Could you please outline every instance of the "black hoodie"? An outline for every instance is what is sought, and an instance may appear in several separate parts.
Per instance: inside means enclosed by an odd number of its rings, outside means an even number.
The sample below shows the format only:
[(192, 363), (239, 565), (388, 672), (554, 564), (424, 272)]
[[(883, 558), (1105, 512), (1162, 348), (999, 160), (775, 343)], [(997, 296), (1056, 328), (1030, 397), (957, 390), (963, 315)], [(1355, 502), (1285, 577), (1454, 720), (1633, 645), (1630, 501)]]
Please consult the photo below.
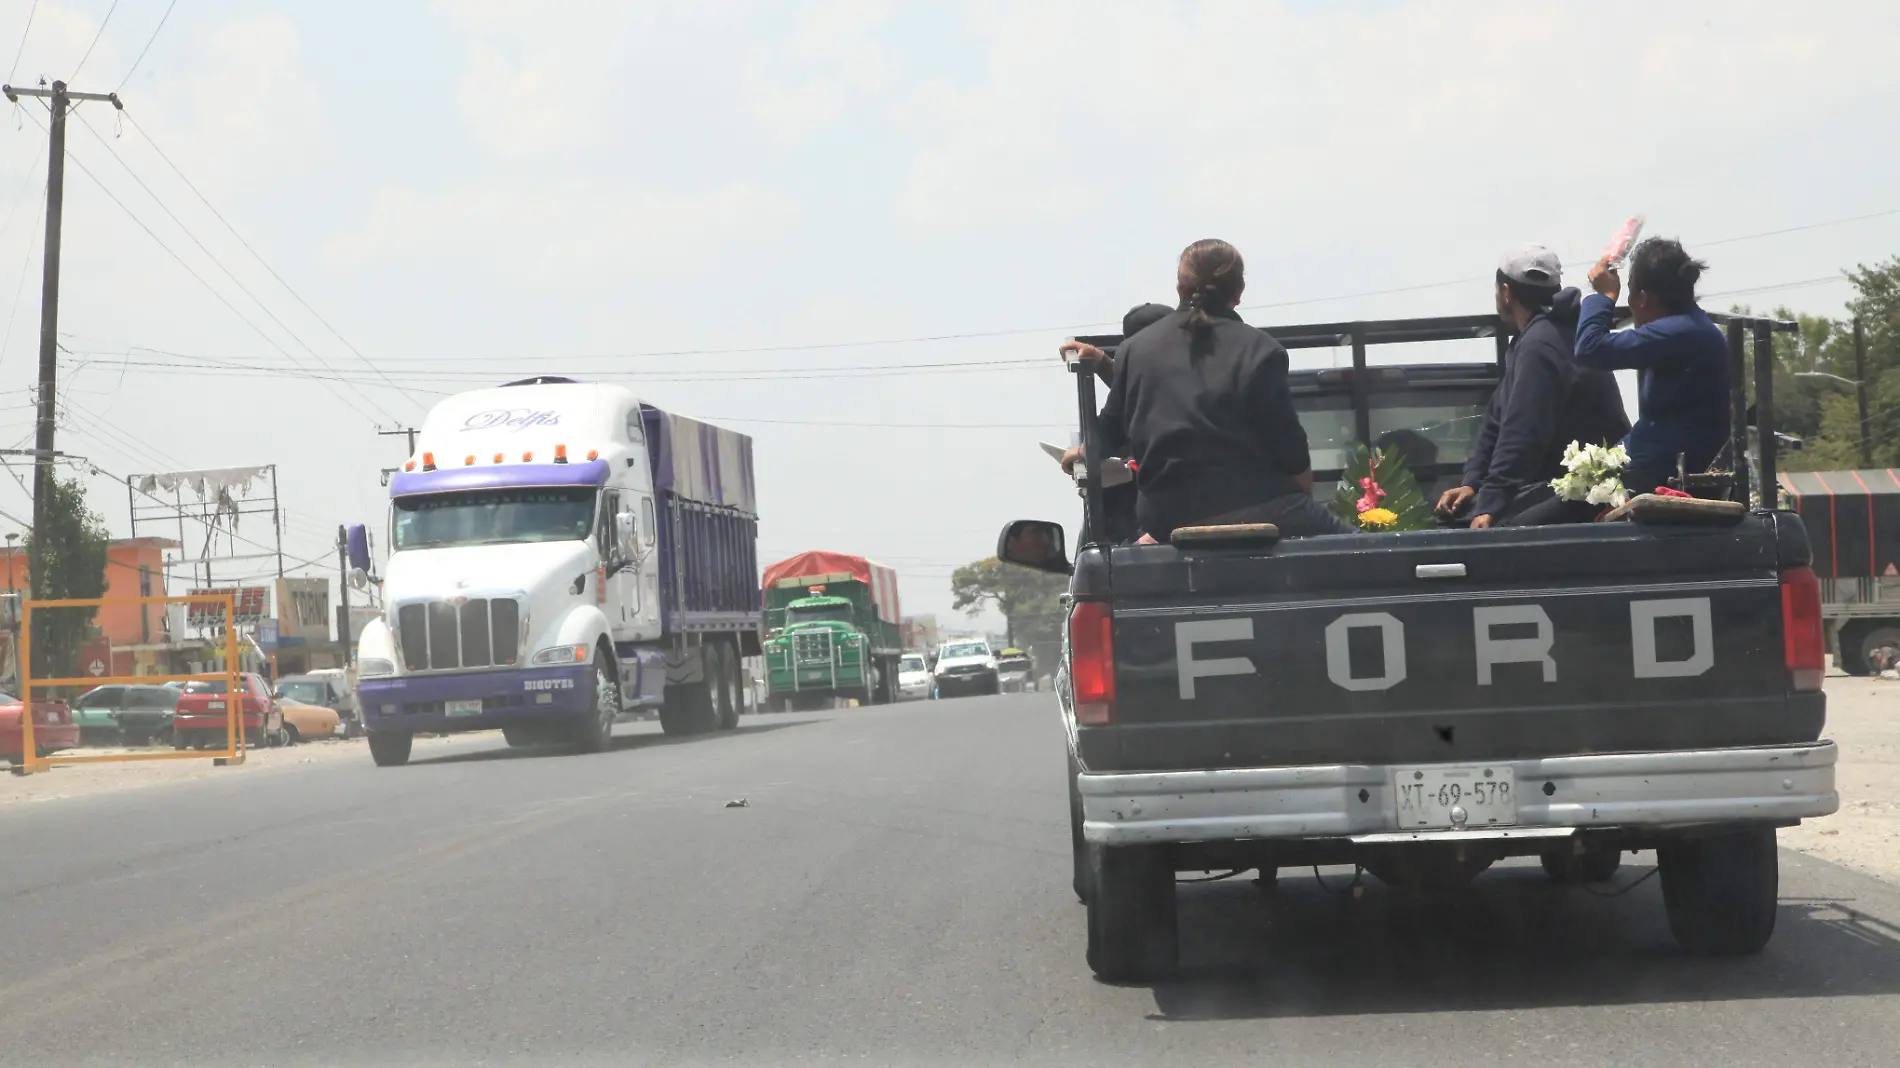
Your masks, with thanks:
[(1471, 515), (1503, 516), (1518, 493), (1563, 475), (1562, 454), (1572, 441), (1588, 444), (1609, 444), (1622, 440), (1630, 426), (1618, 386), (1610, 371), (1587, 369), (1573, 359), (1580, 298), (1579, 290), (1568, 288), (1558, 292), (1550, 309), (1532, 318), (1507, 355), (1505, 371), (1490, 404), (1480, 436), (1466, 464), (1463, 484), (1478, 490)]

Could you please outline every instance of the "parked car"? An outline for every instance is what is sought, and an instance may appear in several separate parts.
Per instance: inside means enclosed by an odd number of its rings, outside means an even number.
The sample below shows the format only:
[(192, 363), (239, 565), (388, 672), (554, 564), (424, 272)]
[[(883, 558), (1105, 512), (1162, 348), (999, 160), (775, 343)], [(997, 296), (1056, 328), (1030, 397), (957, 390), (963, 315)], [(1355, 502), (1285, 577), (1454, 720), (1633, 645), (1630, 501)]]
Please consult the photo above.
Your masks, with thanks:
[[(41, 757), (60, 750), (75, 748), (79, 745), (79, 729), (74, 722), (66, 701), (56, 700), (34, 701), (33, 718), (35, 748)], [(0, 693), (0, 757), (19, 768), (24, 756), (22, 713), (22, 703), (18, 697)]]
[(333, 737), (338, 731), (342, 719), (335, 709), (325, 706), (301, 702), (291, 699), (280, 689), (278, 695), (278, 706), (282, 716), (288, 745), (302, 741)]
[(997, 661), (999, 690), (1005, 693), (1022, 693), (1034, 688), (1032, 677), (1033, 665), (1029, 656), (1020, 649), (1006, 648), (998, 652)]
[(180, 697), (180, 691), (164, 685), (106, 685), (90, 690), (73, 702), (73, 717), (84, 742), (116, 742), (127, 745), (147, 745), (157, 736), (168, 734)]
[(927, 699), (931, 696), (933, 679), (922, 654), (910, 653), (900, 657), (898, 669), (898, 701)]
[[(173, 722), (173, 744), (176, 749), (219, 747), (227, 737), (227, 702), (230, 698), (225, 679), (191, 681), (186, 684), (177, 706)], [(240, 692), (235, 699), (241, 702), (241, 724), (247, 745), (253, 747), (282, 743), (286, 740), (281, 709), (261, 675), (246, 673), (239, 676)]]
[[(346, 681), (344, 673), (339, 670), (321, 670), (302, 674), (287, 676), (279, 681), (276, 688), (280, 703), (293, 703), (330, 709), (343, 726), (347, 735), (353, 737), (362, 732), (354, 696)], [(299, 730), (307, 737), (313, 736), (310, 731), (300, 726)]]

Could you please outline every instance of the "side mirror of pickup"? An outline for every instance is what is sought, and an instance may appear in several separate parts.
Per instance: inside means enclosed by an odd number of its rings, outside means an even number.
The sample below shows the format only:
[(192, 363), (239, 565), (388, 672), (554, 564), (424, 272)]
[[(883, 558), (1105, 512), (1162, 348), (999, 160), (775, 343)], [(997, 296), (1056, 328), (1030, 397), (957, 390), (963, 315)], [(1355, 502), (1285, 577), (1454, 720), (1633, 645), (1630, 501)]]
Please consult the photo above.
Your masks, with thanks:
[(1066, 545), (1063, 527), (1058, 523), (1035, 520), (1016, 520), (1006, 525), (999, 536), (997, 555), (998, 559), (1043, 572), (1066, 575), (1072, 573), (1073, 567), (1066, 555)]

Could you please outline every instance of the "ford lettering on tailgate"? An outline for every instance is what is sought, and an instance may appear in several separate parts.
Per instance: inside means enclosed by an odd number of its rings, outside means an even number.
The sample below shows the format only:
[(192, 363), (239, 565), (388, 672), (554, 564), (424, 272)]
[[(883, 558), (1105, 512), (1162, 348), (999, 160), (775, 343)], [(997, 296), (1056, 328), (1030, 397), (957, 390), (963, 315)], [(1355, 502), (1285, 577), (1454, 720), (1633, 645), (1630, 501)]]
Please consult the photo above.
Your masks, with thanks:
[(1312, 601), (1171, 609), (1144, 607), (1116, 614), (1117, 673), (1125, 709), (1140, 720), (1145, 702), (1175, 705), (1196, 718), (1304, 716), (1353, 711), (1398, 712), (1580, 704), (1607, 698), (1618, 703), (1707, 695), (1742, 685), (1780, 684), (1781, 649), (1767, 647), (1776, 630), (1761, 617), (1778, 609), (1772, 580), (1625, 586), (1616, 590), (1543, 590), (1486, 596), (1404, 597), (1379, 602)]

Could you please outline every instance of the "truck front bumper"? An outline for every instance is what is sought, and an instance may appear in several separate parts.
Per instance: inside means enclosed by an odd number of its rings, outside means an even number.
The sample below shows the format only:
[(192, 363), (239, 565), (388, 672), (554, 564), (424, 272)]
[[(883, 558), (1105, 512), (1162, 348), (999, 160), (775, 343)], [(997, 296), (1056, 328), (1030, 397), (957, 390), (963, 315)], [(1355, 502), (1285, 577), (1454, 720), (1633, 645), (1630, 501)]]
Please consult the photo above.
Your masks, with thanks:
[[(1512, 767), (1518, 791), (1517, 823), (1511, 827), (1464, 833), (1502, 837), (1541, 828), (1665, 827), (1728, 822), (1791, 822), (1832, 813), (1839, 807), (1834, 775), (1837, 752), (1831, 741), (1791, 745), (1675, 752), (1610, 754), (1446, 764), (1439, 767)], [(1396, 765), (1323, 765), (1274, 768), (1078, 775), (1086, 840), (1105, 845), (1257, 839), (1344, 838), (1399, 835), (1394, 780)]]
[[(359, 704), (366, 729), (438, 733), (464, 732), (574, 718), (592, 712), (592, 665), (566, 667), (475, 672), (452, 675), (425, 675), (361, 680), (358, 685)], [(479, 710), (470, 704), (479, 701)]]

